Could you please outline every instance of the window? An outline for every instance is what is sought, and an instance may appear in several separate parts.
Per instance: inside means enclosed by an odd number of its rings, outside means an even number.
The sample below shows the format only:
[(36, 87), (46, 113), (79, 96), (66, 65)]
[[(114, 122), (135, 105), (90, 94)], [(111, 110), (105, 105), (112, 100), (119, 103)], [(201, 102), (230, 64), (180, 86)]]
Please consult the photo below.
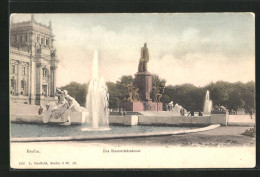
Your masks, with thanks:
[(24, 90), (25, 86), (25, 81), (23, 79), (21, 82), (21, 89)]
[(12, 65), (12, 73), (15, 73), (15, 65)]
[(49, 40), (50, 39), (46, 38), (46, 45), (49, 46)]
[(22, 74), (25, 75), (26, 75), (26, 68), (24, 67), (22, 67)]
[(22, 42), (23, 38), (24, 37), (20, 36), (20, 42)]
[(28, 41), (28, 35), (26, 33), (25, 38), (25, 40)]
[(22, 80), (21, 83), (21, 95), (24, 95), (25, 94), (25, 90), (26, 84), (24, 80)]
[(48, 72), (47, 68), (43, 68), (43, 77), (48, 77)]
[(16, 82), (14, 78), (12, 78), (11, 81), (11, 87), (10, 92), (11, 94), (15, 94), (15, 88)]
[(44, 44), (44, 40), (45, 39), (41, 38), (41, 44)]
[(15, 86), (15, 79), (13, 77), (11, 80), (11, 88), (14, 88)]
[(39, 42), (39, 35), (37, 35), (37, 42)]

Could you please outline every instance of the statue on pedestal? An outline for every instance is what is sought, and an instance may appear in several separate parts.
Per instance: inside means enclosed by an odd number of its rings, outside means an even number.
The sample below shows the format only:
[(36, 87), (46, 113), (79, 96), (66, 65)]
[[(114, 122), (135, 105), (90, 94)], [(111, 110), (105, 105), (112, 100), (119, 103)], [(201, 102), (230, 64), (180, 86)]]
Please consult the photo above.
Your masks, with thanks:
[(140, 101), (139, 95), (138, 92), (139, 89), (134, 87), (133, 83), (131, 81), (127, 86), (128, 93), (129, 97), (128, 96), (127, 101), (132, 102)]
[(158, 86), (154, 86), (152, 92), (154, 99), (155, 102), (162, 102), (160, 100), (162, 97), (163, 92), (164, 94), (165, 84), (166, 83), (162, 83)]
[[(148, 71), (147, 66), (147, 65), (149, 61), (149, 53), (146, 42), (143, 47), (141, 49), (141, 55), (138, 66), (138, 71), (135, 75), (135, 81), (134, 79), (135, 84), (132, 83), (124, 85), (127, 91), (128, 92), (124, 95), (128, 94), (123, 99), (119, 106), (127, 111), (163, 111), (163, 105), (161, 102), (162, 95), (164, 92), (165, 84), (166, 80), (165, 82), (161, 81), (159, 82), (164, 82), (156, 85), (158, 86), (153, 88), (153, 78), (152, 74)], [(153, 97), (153, 99), (150, 98)]]
[(139, 101), (140, 101), (139, 94), (138, 95), (139, 88), (135, 88), (133, 91), (133, 100), (134, 102)]
[(141, 50), (141, 57), (139, 61), (138, 72), (148, 71), (147, 70), (147, 64), (149, 60), (149, 54), (147, 46), (147, 44), (145, 43)]

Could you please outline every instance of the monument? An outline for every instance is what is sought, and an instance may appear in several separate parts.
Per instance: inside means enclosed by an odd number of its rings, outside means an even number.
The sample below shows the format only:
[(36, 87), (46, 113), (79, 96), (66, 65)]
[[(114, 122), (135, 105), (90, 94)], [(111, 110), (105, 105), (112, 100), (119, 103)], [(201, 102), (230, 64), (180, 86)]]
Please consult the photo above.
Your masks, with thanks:
[[(163, 90), (161, 86), (154, 86), (154, 89), (153, 87), (152, 78), (152, 74), (148, 71), (147, 63), (148, 65), (149, 59), (149, 53), (146, 42), (143, 47), (141, 49), (141, 56), (139, 62), (138, 68), (138, 72), (135, 75), (135, 84), (131, 83), (128, 84), (127, 88), (129, 95), (130, 96), (119, 104), (120, 108), (122, 108), (127, 111), (163, 111), (163, 105), (160, 101), (160, 99), (162, 95)], [(152, 101), (151, 94), (152, 94), (154, 98)]]

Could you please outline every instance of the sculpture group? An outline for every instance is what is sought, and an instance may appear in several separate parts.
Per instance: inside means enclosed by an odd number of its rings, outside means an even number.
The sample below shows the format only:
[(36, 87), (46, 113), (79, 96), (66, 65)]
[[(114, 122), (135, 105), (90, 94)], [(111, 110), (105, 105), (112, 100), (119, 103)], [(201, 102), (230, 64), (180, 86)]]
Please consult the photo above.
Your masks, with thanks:
[(138, 92), (139, 88), (136, 88), (133, 84), (133, 82), (131, 82), (126, 86), (127, 88), (128, 94), (128, 98), (125, 100), (128, 101), (133, 102), (140, 101), (139, 93)]
[(62, 90), (58, 88), (56, 90), (56, 94), (55, 94), (58, 98), (58, 102), (56, 103), (50, 103), (46, 104), (46, 111), (43, 112), (43, 121), (44, 123), (48, 123), (52, 117), (53, 118), (56, 119), (61, 118), (62, 122), (61, 126), (62, 125), (69, 125), (71, 124), (70, 117), (70, 112), (82, 112), (87, 110), (85, 108), (80, 106), (78, 102), (72, 97), (70, 96), (66, 90)]

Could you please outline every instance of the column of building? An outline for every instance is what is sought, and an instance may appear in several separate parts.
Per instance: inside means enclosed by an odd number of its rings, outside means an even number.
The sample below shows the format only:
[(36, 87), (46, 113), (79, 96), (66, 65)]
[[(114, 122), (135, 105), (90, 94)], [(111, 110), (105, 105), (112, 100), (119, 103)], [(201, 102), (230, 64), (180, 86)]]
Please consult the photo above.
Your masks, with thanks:
[(53, 97), (55, 96), (56, 88), (56, 66), (51, 66), (51, 91), (50, 96)]
[(26, 68), (26, 79), (27, 77), (26, 81), (27, 79), (26, 84), (26, 88), (25, 86), (26, 89), (26, 93), (25, 91), (26, 96), (28, 96), (30, 87), (29, 88), (30, 82), (30, 74), (29, 70), (30, 66), (28, 62)]
[(21, 61), (19, 61), (17, 67), (17, 95), (20, 95), (21, 93), (21, 69), (22, 71), (21, 65)]
[(36, 50), (35, 52), (35, 50), (34, 43), (36, 39), (35, 33), (31, 31), (30, 40), (32, 44), (30, 53), (30, 57), (29, 72), (29, 81), (31, 82), (27, 84), (30, 86), (29, 93), (28, 92), (29, 96), (30, 104), (35, 104), (35, 88), (36, 80), (35, 82), (36, 77), (36, 73), (35, 69), (36, 65), (34, 58)]
[(48, 92), (47, 96), (50, 97), (51, 93), (51, 67), (50, 66), (49, 71), (48, 75), (49, 73), (48, 78), (48, 84), (47, 88)]
[(36, 97), (35, 102), (36, 105), (40, 105), (41, 104), (42, 88), (42, 64), (40, 63), (36, 63), (36, 84), (35, 82), (36, 86), (36, 95), (35, 93)]
[(37, 87), (36, 90), (36, 94), (38, 94), (42, 95), (42, 67), (41, 63), (37, 63), (37, 82), (36, 80), (37, 84), (36, 82)]

